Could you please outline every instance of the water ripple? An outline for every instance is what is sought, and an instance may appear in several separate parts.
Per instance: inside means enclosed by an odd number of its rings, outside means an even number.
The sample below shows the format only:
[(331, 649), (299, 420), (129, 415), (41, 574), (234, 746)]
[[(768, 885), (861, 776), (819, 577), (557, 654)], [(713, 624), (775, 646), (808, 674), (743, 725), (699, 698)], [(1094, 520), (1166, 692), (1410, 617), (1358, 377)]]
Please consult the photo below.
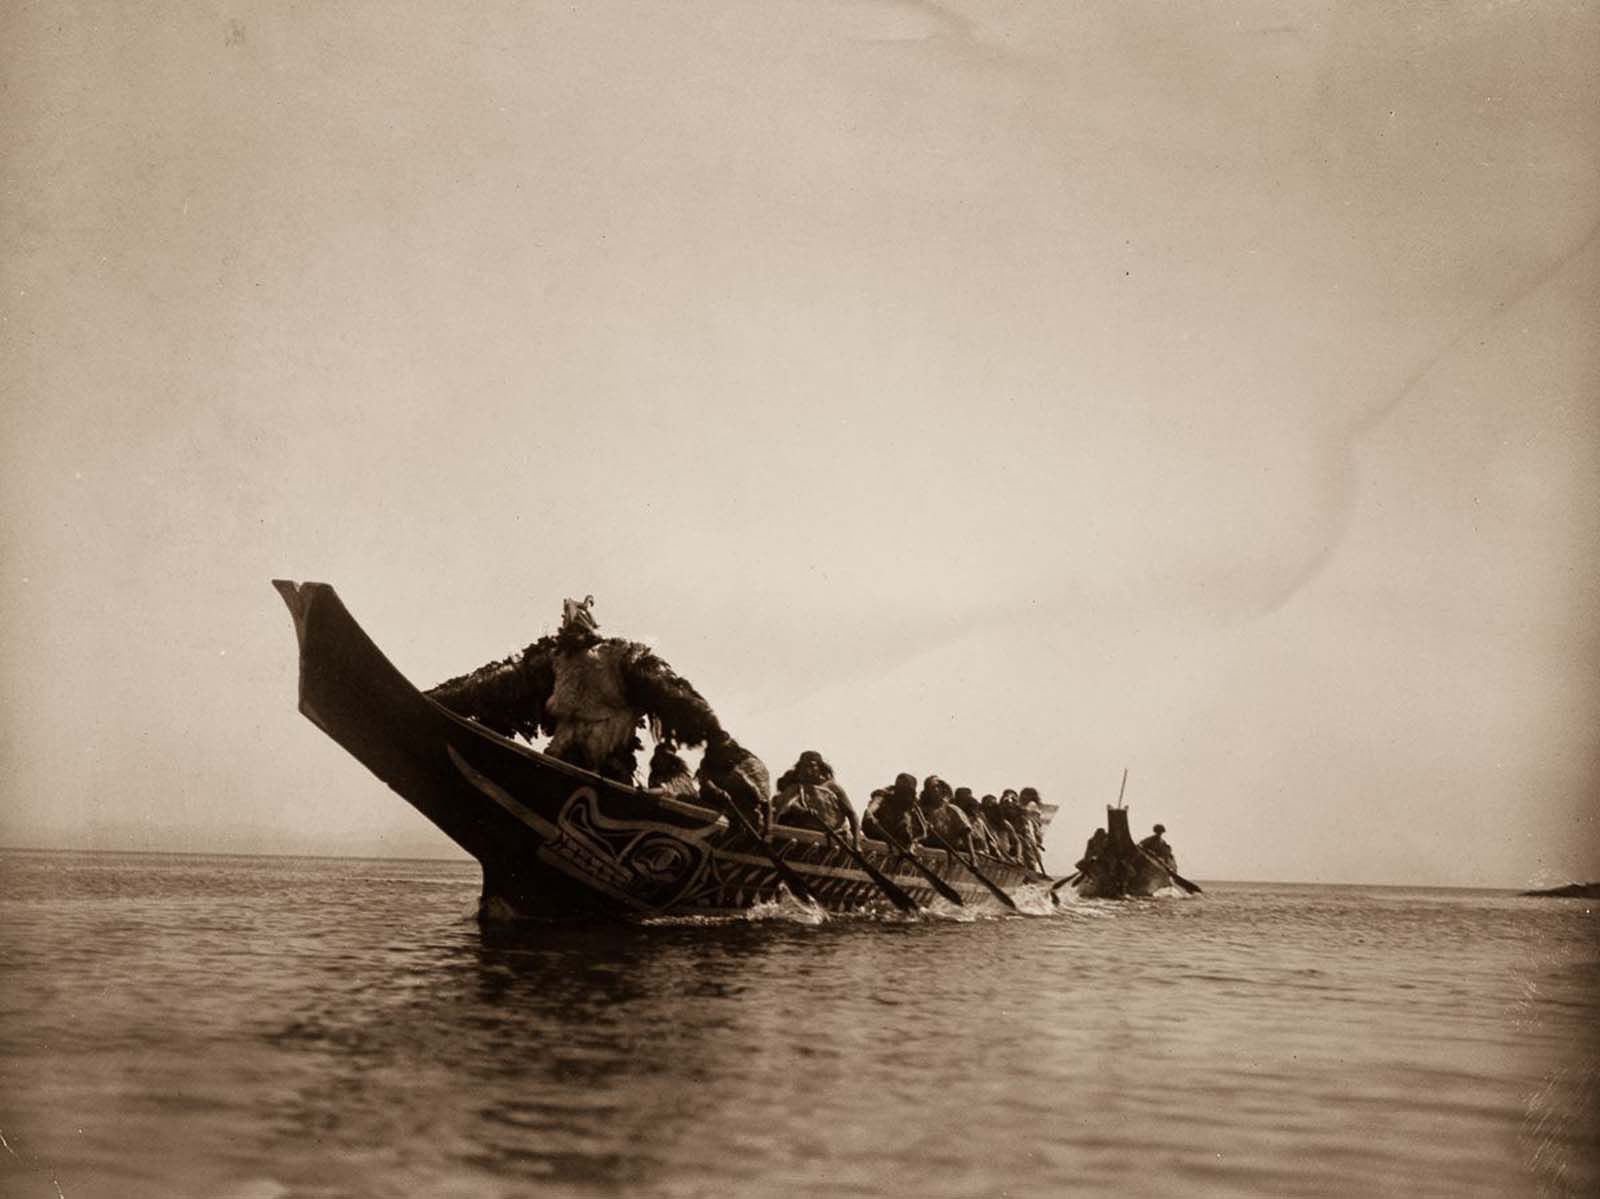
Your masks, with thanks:
[(1206, 897), (1119, 904), (1073, 899), (1020, 917), (968, 911), (828, 919), (790, 900), (750, 919), (669, 921), (645, 927), (477, 929), (475, 868), (450, 864), (6, 854), (0, 864), (0, 1186), (17, 1194), (94, 1194), (292, 1199), (326, 1195), (995, 1195), (1578, 1196), (1600, 1191), (1595, 1126), (1599, 963), (1592, 916), (1487, 893), (1209, 885)]

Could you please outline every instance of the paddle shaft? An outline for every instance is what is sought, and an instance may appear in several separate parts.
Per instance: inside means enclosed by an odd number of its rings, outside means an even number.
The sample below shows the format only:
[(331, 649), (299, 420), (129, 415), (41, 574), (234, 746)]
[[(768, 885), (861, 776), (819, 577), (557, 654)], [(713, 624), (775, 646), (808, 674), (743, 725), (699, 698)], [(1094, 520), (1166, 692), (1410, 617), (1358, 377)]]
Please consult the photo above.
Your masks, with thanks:
[(965, 906), (964, 901), (959, 893), (927, 866), (883, 828), (880, 821), (879, 829), (882, 839), (905, 860), (924, 876), (933, 888), (945, 899), (956, 906)]
[(1141, 847), (1135, 846), (1140, 854), (1166, 872), (1172, 880), (1189, 893), (1203, 893), (1202, 889), (1196, 884), (1186, 879), (1146, 850)]
[(993, 894), (1008, 907), (1015, 911), (1019, 910), (1014, 900), (1001, 888), (979, 870), (975, 863), (961, 855), (944, 837), (931, 827), (928, 834), (953, 858), (958, 861)]
[(920, 906), (914, 898), (879, 871), (857, 850), (835, 830), (824, 825), (821, 830), (836, 847), (843, 850), (872, 880), (899, 909), (909, 913), (921, 911)]
[(726, 806), (743, 829), (758, 845), (773, 864), (782, 880), (797, 898), (817, 906), (822, 906), (795, 870), (788, 865), (742, 811), (731, 797), (727, 797)]

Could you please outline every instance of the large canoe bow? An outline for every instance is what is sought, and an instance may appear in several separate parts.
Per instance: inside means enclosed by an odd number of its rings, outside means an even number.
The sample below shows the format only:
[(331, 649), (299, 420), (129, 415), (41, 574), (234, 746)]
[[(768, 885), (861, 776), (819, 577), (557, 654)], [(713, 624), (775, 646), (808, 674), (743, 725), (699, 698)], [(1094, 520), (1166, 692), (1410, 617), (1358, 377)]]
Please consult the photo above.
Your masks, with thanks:
[[(482, 914), (487, 918), (624, 919), (738, 912), (779, 899), (781, 879), (764, 847), (712, 807), (647, 793), (560, 761), (447, 710), (413, 686), (366, 635), (329, 584), (274, 581), (294, 620), (299, 646), (299, 710), (480, 863), (483, 869)], [(848, 911), (882, 905), (884, 891), (858, 863), (816, 831), (777, 825), (771, 843), (824, 908)], [(935, 895), (928, 880), (902, 866), (888, 846), (867, 839), (861, 850), (876, 869), (925, 907)], [(985, 858), (983, 873), (1006, 889), (1046, 881), (1020, 865)], [(972, 903), (985, 901), (987, 891), (948, 862), (939, 876)]]

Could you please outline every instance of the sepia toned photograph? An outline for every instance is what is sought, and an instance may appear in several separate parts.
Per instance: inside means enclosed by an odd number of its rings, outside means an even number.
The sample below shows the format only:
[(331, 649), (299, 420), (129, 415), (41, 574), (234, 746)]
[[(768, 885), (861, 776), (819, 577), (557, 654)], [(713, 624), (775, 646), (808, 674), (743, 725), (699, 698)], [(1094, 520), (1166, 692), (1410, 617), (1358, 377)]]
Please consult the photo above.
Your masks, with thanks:
[(1541, 0), (997, 3), (986, 0), (684, 0), (680, 3), (12, 3), (0, 16), (0, 1199), (1589, 1199), (1600, 1190), (1600, 8)]

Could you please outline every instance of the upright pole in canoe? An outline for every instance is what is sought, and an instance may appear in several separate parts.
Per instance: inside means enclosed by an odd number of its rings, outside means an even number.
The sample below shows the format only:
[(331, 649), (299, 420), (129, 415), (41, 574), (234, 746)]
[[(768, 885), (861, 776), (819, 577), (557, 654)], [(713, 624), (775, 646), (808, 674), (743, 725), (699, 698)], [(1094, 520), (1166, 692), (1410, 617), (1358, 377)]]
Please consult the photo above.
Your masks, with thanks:
[(1128, 767), (1124, 769), (1116, 807), (1120, 808), (1124, 806), (1123, 802), (1128, 774)]

